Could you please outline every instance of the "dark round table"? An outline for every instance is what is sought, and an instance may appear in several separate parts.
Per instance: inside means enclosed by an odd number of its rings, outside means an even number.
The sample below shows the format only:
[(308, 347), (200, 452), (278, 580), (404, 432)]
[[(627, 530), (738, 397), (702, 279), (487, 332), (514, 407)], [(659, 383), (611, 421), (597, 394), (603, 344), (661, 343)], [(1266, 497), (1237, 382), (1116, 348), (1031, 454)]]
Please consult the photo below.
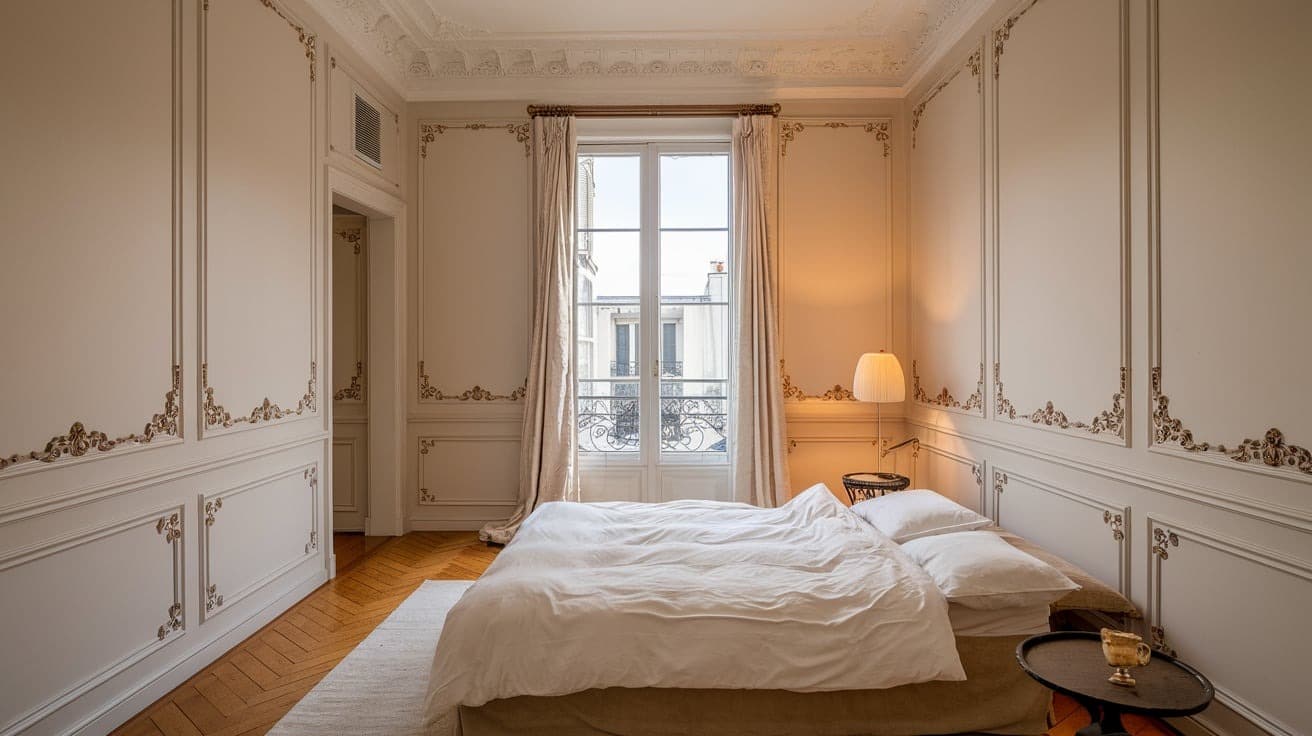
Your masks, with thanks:
[(871, 472), (858, 472), (842, 475), (842, 481), (852, 503), (881, 496), (889, 492), (904, 490), (909, 487), (910, 481), (908, 477), (893, 473)]
[(1088, 711), (1093, 723), (1077, 732), (1078, 736), (1108, 736), (1127, 733), (1121, 721), (1122, 712), (1159, 717), (1175, 717), (1191, 715), (1203, 711), (1215, 696), (1212, 684), (1197, 670), (1169, 655), (1154, 651), (1148, 665), (1131, 669), (1137, 685), (1131, 687), (1119, 686), (1107, 681), (1114, 669), (1107, 664), (1102, 652), (1100, 634), (1088, 632), (1052, 632), (1029, 637), (1017, 647), (1017, 660), (1026, 673), (1049, 689), (1072, 697)]

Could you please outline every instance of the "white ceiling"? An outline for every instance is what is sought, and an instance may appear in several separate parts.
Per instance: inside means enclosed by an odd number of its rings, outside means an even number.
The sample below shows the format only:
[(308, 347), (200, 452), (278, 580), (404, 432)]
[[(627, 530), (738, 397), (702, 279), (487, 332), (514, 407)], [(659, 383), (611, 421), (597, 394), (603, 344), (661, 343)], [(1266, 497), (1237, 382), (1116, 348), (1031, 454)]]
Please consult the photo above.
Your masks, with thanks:
[(312, 0), (313, 4), (362, 56), (411, 100), (472, 99), (546, 99), (552, 97), (715, 94), (768, 92), (806, 96), (895, 95), (981, 14), (989, 0), (664, 0), (661, 4), (621, 0)]

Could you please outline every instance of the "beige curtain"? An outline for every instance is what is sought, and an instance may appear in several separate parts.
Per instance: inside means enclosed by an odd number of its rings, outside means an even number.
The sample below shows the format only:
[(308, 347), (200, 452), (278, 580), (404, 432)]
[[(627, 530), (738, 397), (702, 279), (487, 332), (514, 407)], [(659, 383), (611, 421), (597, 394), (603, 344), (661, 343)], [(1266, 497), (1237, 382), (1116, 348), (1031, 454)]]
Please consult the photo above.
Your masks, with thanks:
[(524, 519), (542, 502), (577, 499), (576, 478), (575, 390), (572, 372), (573, 271), (572, 267), (576, 140), (574, 117), (534, 117), (532, 122), (533, 162), (533, 220), (534, 283), (532, 337), (522, 433), (518, 508), (508, 521), (488, 524), (479, 533), (484, 542), (508, 543)]
[(780, 372), (776, 314), (773, 214), (776, 200), (774, 163), (775, 117), (767, 115), (741, 116), (734, 122), (732, 147), (734, 208), (734, 235), (733, 252), (735, 296), (731, 312), (736, 340), (733, 389), (736, 436), (733, 461), (734, 499), (761, 506), (775, 506), (785, 502), (789, 487), (782, 388)]

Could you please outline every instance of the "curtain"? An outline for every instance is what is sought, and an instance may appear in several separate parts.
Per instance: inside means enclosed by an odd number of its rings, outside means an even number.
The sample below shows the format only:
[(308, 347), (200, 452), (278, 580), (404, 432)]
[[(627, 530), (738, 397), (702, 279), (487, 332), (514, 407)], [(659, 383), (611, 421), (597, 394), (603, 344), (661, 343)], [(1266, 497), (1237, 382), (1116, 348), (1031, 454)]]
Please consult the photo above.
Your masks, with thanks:
[(783, 402), (776, 317), (773, 212), (776, 200), (774, 166), (775, 117), (768, 115), (739, 116), (734, 123), (732, 145), (734, 228), (733, 256), (735, 297), (731, 308), (736, 344), (736, 358), (734, 362), (733, 401), (737, 439), (734, 444), (733, 467), (734, 499), (761, 506), (775, 506), (785, 502), (789, 487)]
[(574, 117), (538, 117), (532, 119), (533, 165), (533, 222), (534, 282), (532, 337), (522, 431), (518, 506), (509, 521), (486, 524), (480, 532), (481, 540), (505, 544), (510, 541), (522, 522), (540, 503), (577, 499), (576, 473), (575, 390), (572, 373), (573, 315), (573, 240), (576, 143)]

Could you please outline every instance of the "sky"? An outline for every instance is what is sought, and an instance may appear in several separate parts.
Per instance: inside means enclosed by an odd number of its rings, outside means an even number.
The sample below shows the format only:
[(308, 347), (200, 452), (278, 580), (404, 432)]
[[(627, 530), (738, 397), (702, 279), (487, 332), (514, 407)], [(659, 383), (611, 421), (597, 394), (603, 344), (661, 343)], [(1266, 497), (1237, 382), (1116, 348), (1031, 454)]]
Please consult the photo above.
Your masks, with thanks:
[[(728, 220), (728, 154), (710, 155), (662, 156), (660, 176), (660, 224), (662, 228), (725, 228)], [(677, 232), (663, 231), (661, 235), (661, 276), (663, 296), (699, 295), (703, 293), (711, 260), (728, 260), (728, 232)], [(595, 157), (596, 198), (594, 204), (594, 228), (638, 228), (640, 223), (640, 159), (637, 155), (599, 156)], [(640, 292), (639, 233), (595, 233), (593, 258), (599, 267), (593, 288), (598, 296), (635, 296)]]

